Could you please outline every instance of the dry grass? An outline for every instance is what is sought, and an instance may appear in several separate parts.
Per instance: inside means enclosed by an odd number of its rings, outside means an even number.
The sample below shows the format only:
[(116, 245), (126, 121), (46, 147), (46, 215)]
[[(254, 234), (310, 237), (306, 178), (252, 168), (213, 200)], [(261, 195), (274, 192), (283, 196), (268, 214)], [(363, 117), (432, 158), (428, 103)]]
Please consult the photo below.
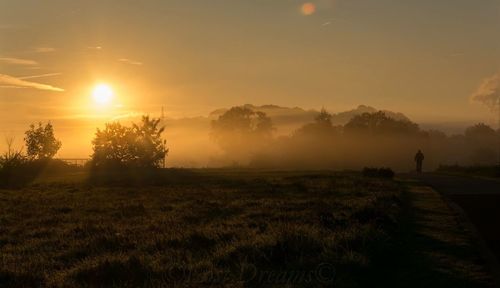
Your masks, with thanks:
[[(198, 170), (189, 172), (167, 171), (165, 177), (171, 183), (156, 186), (112, 187), (90, 185), (83, 182), (42, 181), (19, 190), (0, 190), (0, 287), (35, 287), (39, 286), (60, 287), (185, 287), (214, 286), (237, 287), (369, 287), (376, 283), (393, 283), (397, 288), (403, 281), (402, 275), (392, 275), (389, 269), (402, 263), (412, 263), (413, 259), (402, 259), (396, 252), (394, 243), (404, 240), (409, 234), (402, 233), (401, 225), (410, 220), (403, 216), (402, 186), (393, 181), (361, 177), (353, 174), (243, 171)], [(463, 282), (471, 287), (479, 284)], [(458, 274), (456, 281), (464, 280)]]

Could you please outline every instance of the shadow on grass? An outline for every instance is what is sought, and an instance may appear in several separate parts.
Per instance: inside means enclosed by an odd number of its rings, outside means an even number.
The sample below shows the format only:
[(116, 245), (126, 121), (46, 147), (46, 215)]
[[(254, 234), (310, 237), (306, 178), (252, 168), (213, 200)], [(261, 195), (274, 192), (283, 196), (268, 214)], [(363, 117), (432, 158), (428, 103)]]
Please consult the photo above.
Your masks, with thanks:
[[(488, 278), (483, 278), (481, 272), (485, 265), (480, 259), (479, 254), (475, 247), (463, 243), (462, 235), (454, 239), (454, 231), (450, 234), (449, 230), (459, 227), (446, 227), (447, 222), (436, 225), (428, 224), (428, 219), (435, 219), (441, 217), (441, 212), (434, 209), (423, 209), (415, 206), (416, 196), (409, 192), (404, 192), (401, 197), (403, 207), (398, 229), (394, 236), (390, 241), (376, 245), (372, 255), (372, 265), (360, 274), (363, 287), (369, 287), (376, 283), (376, 287), (493, 287), (492, 280)], [(443, 238), (450, 241), (443, 241), (438, 238)], [(460, 233), (467, 233), (461, 229)], [(477, 276), (473, 274), (479, 272)]]
[(0, 188), (20, 189), (33, 183), (36, 179), (49, 177), (56, 175), (62, 175), (74, 172), (80, 172), (84, 170), (83, 167), (72, 165), (60, 160), (52, 159), (46, 160), (32, 160), (20, 161), (11, 165), (5, 165), (0, 168)]

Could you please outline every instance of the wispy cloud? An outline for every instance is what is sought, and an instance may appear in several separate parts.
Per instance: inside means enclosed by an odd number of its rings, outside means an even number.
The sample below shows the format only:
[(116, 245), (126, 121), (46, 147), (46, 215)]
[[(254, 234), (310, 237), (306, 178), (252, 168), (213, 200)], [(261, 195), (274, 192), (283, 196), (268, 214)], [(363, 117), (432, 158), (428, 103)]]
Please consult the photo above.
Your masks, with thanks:
[[(64, 89), (56, 87), (46, 84), (28, 81), (25, 80), (26, 78), (15, 77), (3, 74), (0, 74), (0, 86), (4, 87), (5, 88), (31, 88), (41, 90), (53, 91), (60, 92), (64, 91)], [(34, 77), (32, 76), (27, 76), (30, 77)]]
[(125, 58), (120, 58), (122, 59), (118, 59), (118, 61), (128, 64), (133, 65), (143, 65), (143, 63), (138, 61), (133, 60)]
[(484, 104), (492, 110), (500, 109), (500, 72), (496, 74), (483, 80), (476, 92), (471, 95), (471, 99), (472, 101)]
[(30, 76), (18, 77), (18, 79), (26, 80), (27, 79), (41, 78), (48, 77), (57, 76), (63, 74), (61, 73), (45, 73), (47, 74), (34, 75)]
[(33, 60), (17, 58), (7, 57), (0, 57), (0, 62), (1, 62), (13, 65), (34, 66), (39, 64), (37, 62)]

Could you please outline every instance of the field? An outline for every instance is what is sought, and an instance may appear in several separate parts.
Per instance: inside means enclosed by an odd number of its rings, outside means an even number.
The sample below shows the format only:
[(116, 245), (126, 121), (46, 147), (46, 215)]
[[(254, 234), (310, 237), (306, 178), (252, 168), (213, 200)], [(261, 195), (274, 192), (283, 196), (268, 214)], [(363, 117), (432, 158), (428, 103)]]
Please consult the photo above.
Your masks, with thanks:
[(163, 183), (154, 185), (91, 185), (80, 175), (45, 178), (21, 189), (0, 191), (0, 287), (8, 287), (225, 287), (490, 287), (491, 280), (467, 234), (437, 195), (409, 182), (363, 177), (357, 173), (257, 171), (251, 170), (167, 170), (163, 172)]

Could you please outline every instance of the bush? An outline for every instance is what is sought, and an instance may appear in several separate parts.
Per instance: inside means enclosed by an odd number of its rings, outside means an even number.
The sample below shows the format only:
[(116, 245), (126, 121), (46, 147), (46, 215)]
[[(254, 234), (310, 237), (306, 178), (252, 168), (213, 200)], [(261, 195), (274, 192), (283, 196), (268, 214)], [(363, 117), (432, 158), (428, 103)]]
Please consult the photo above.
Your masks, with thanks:
[(388, 168), (373, 168), (365, 167), (362, 172), (363, 174), (363, 176), (367, 177), (384, 178), (391, 179), (393, 178), (395, 174), (392, 169)]

